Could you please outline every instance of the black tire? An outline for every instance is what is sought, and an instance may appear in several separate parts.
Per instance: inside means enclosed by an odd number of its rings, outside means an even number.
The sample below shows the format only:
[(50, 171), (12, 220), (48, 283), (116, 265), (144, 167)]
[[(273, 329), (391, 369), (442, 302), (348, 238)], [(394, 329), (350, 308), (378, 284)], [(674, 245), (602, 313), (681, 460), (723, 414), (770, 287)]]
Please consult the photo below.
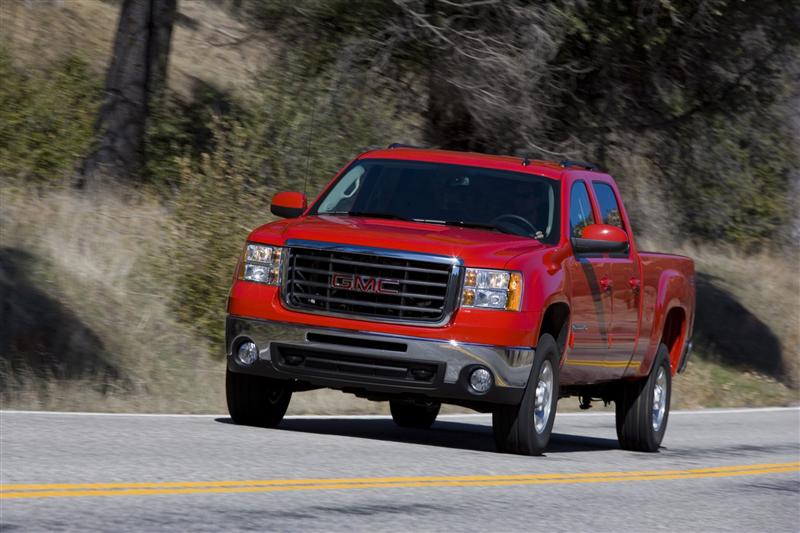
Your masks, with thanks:
[(264, 377), (226, 371), (226, 394), (228, 410), (232, 420), (237, 424), (264, 427), (274, 427), (282, 421), (291, 399), (292, 392), (285, 382)]
[[(648, 377), (639, 381), (621, 383), (616, 400), (616, 426), (618, 439), (621, 447), (627, 450), (647, 452), (657, 452), (666, 430), (670, 407), (671, 397), (671, 375), (668, 348), (662, 343), (658, 349), (652, 369)], [(660, 371), (664, 374), (666, 387), (659, 387), (666, 396), (663, 416), (660, 423), (654, 428), (654, 422), (657, 418), (654, 407), (656, 385)]]
[[(545, 450), (549, 442), (555, 417), (559, 391), (559, 371), (560, 353), (555, 340), (550, 334), (543, 334), (540, 339), (535, 351), (535, 356), (530, 375), (521, 403), (517, 405), (497, 405), (493, 412), (493, 432), (498, 451), (526, 455), (541, 455)], [(552, 375), (552, 385), (550, 391), (550, 412), (541, 430), (537, 431), (534, 419), (537, 384), (545, 362), (549, 362)]]
[(441, 406), (440, 402), (427, 402), (423, 403), (404, 401), (393, 401), (390, 401), (390, 409), (393, 420), (398, 426), (411, 428), (424, 429), (430, 428), (436, 419)]

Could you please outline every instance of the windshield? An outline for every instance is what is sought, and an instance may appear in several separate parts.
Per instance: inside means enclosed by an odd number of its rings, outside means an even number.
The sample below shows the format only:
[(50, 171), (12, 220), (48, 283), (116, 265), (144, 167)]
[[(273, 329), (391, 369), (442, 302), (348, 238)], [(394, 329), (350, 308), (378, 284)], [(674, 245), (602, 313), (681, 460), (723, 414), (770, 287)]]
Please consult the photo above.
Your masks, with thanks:
[(474, 167), (413, 161), (369, 159), (356, 161), (317, 203), (311, 214), (368, 216), (471, 227), (529, 237), (550, 243), (558, 242), (559, 182), (536, 175)]

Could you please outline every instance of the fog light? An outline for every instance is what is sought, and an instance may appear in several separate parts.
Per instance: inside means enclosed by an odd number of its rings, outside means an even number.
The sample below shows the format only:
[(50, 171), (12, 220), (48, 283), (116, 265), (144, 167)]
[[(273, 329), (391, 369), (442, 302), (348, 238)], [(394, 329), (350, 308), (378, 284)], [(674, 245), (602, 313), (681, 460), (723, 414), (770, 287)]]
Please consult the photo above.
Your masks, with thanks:
[(236, 359), (240, 364), (249, 366), (257, 360), (258, 356), (258, 349), (255, 343), (250, 341), (241, 344), (238, 349), (236, 355)]
[(470, 385), (475, 392), (482, 394), (488, 392), (492, 385), (492, 381), (493, 381), (491, 372), (485, 368), (479, 367), (472, 371), (469, 378)]

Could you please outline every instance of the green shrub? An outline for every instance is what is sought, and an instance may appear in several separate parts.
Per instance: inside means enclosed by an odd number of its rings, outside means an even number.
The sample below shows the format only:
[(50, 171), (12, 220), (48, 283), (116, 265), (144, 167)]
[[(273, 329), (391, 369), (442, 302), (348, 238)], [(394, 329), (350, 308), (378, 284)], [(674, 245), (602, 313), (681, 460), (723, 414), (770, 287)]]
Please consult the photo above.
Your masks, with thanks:
[(89, 68), (86, 62), (75, 56), (65, 56), (42, 70), (20, 69), (14, 65), (7, 50), (0, 48), (0, 144), (0, 178), (39, 182), (54, 182), (70, 175), (92, 142), (94, 120), (102, 96), (100, 80)]
[(178, 273), (174, 306), (181, 320), (195, 326), (200, 333), (211, 340), (221, 354), (226, 298), (235, 265), (249, 231), (273, 219), (268, 210), (271, 196), (280, 190), (303, 190), (308, 168), (308, 195), (313, 197), (346, 161), (369, 145), (384, 145), (393, 140), (413, 140), (413, 124), (397, 116), (390, 97), (345, 83), (339, 84), (328, 72), (309, 77), (301, 62), (293, 62), (258, 79), (258, 98), (253, 101), (238, 101), (235, 111), (224, 117), (218, 117), (209, 124), (211, 150), (197, 157), (188, 154), (176, 159), (180, 177), (174, 201), (174, 216), (181, 231), (170, 260), (171, 270)]
[(283, 59), (257, 79), (257, 98), (248, 104), (247, 124), (249, 141), (245, 155), (252, 177), (273, 190), (282, 189), (303, 190), (308, 173), (308, 193), (316, 193), (352, 156), (368, 147), (383, 146), (392, 141), (412, 142), (418, 137), (417, 116), (398, 112), (396, 97), (389, 91), (377, 89), (374, 81), (367, 76), (342, 73), (331, 67), (317, 72), (314, 58), (306, 54), (297, 53)]
[(676, 139), (661, 143), (662, 156), (652, 158), (662, 162), (674, 193), (672, 197), (681, 228), (694, 238), (707, 241), (732, 243), (747, 250), (787, 243), (778, 242), (786, 232), (782, 231), (791, 224), (792, 214), (789, 193), (791, 172), (799, 163), (793, 134), (782, 123), (775, 110), (767, 108), (758, 112), (729, 116), (717, 116), (694, 120), (682, 129)]
[(173, 252), (165, 267), (177, 278), (174, 308), (179, 319), (194, 326), (196, 330), (215, 342), (215, 354), (221, 354), (227, 294), (235, 265), (249, 231), (267, 219), (268, 197), (264, 186), (255, 184), (247, 176), (247, 169), (241, 164), (248, 142), (246, 130), (236, 123), (224, 125), (220, 122), (217, 126), (216, 147), (214, 153), (202, 155), (197, 161), (187, 157), (179, 160), (181, 181), (179, 191), (174, 199), (174, 215), (180, 232), (173, 244)]

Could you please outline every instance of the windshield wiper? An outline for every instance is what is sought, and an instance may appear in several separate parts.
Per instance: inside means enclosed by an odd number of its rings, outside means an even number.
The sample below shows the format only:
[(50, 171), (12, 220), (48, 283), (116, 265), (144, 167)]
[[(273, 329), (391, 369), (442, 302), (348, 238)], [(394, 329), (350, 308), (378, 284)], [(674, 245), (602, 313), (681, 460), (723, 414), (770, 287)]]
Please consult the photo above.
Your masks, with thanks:
[(321, 213), (327, 215), (342, 215), (360, 217), (367, 217), (389, 219), (407, 221), (412, 221), (414, 220), (398, 214), (389, 212), (385, 212), (353, 211), (347, 212), (341, 211), (343, 212), (337, 212)]
[(497, 231), (508, 234), (518, 235), (520, 234), (508, 228), (488, 223), (459, 220), (450, 220), (443, 223), (446, 225), (458, 226), (463, 227), (485, 229)]

